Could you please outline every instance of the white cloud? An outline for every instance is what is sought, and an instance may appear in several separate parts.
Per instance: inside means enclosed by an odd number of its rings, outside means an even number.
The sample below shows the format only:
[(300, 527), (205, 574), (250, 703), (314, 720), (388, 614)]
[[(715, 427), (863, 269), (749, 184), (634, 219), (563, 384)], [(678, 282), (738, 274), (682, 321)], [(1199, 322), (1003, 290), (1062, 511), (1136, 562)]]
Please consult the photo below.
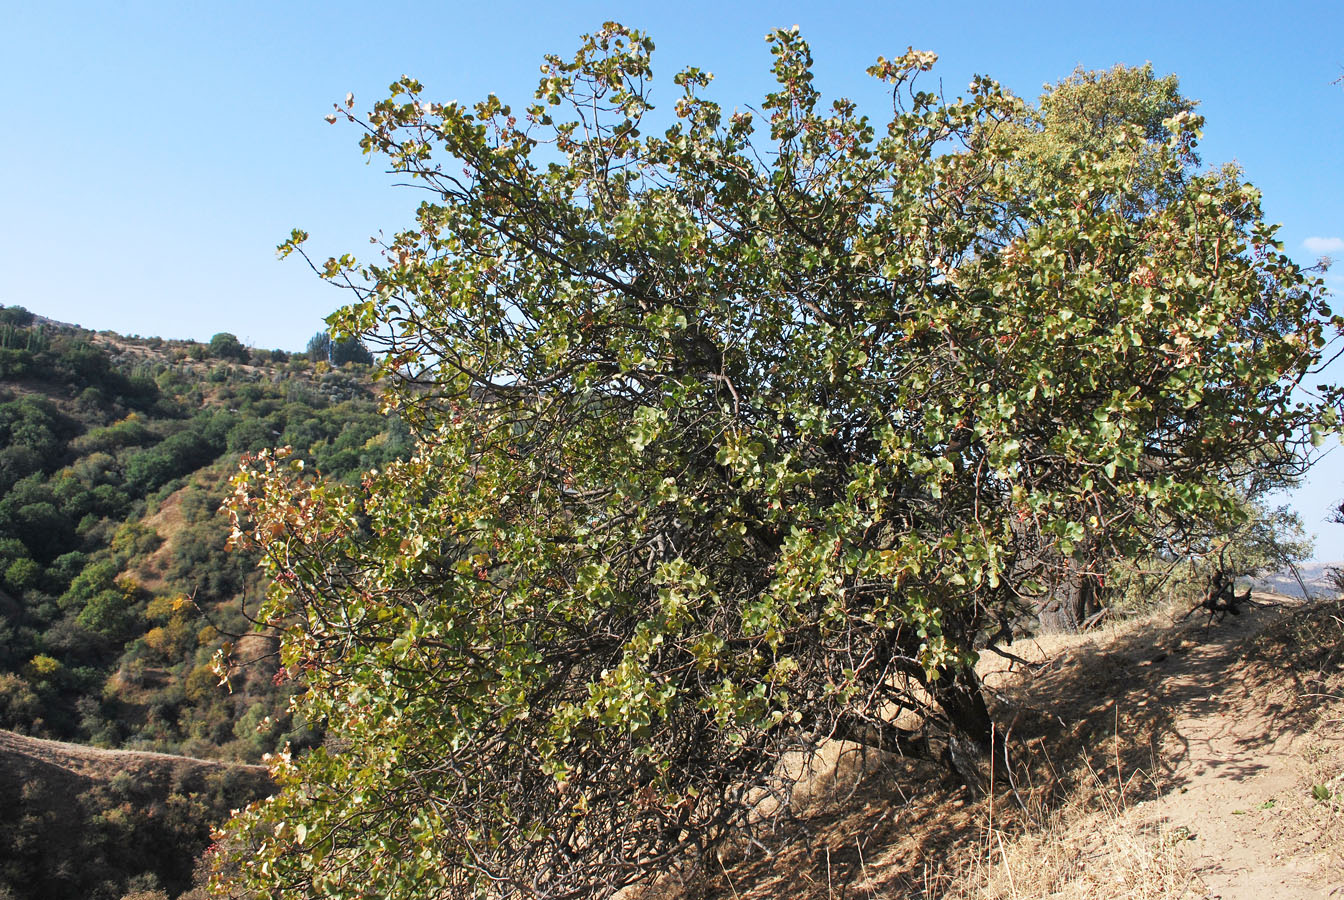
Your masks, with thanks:
[(1306, 238), (1303, 242), (1304, 247), (1311, 252), (1324, 254), (1344, 252), (1344, 238), (1336, 237), (1324, 237), (1314, 236)]

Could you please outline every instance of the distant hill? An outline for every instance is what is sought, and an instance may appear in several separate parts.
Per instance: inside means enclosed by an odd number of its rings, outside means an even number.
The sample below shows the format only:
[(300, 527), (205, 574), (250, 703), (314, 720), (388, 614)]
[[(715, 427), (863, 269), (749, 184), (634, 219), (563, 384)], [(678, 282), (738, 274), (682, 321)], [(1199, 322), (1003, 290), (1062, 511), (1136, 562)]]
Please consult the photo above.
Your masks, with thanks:
[[(298, 749), (321, 740), (321, 732), (290, 717), (287, 701), (299, 686), (278, 668), (273, 638), (253, 633), (249, 618), (267, 586), (251, 558), (225, 550), (229, 527), (218, 511), (242, 454), (287, 444), (323, 477), (351, 480), (409, 452), (410, 440), (400, 422), (381, 413), (367, 365), (332, 366), (329, 341), (313, 355), (247, 347), (226, 333), (205, 344), (89, 331), (12, 307), (0, 307), (0, 728), (12, 733), (0, 742), (0, 899), (118, 897), (125, 885), (155, 882), (175, 894), (198, 853), (208, 826), (226, 813), (230, 799), (252, 791), (234, 784), (238, 770), (148, 756), (105, 755), (119, 751), (150, 751), (249, 764), (289, 743)], [(225, 641), (233, 641), (253, 663), (222, 688), (210, 662)], [(37, 845), (67, 846), (67, 873)], [(45, 751), (29, 753), (23, 737), (90, 745), (43, 744)], [(49, 864), (57, 874), (39, 884), (31, 873)], [(89, 867), (107, 877), (95, 886), (81, 874)], [(71, 837), (73, 823), (90, 823), (89, 836)]]
[(251, 630), (246, 615), (265, 588), (251, 559), (226, 552), (227, 524), (217, 511), (242, 454), (288, 444), (326, 477), (352, 479), (407, 452), (410, 442), (401, 424), (380, 413), (367, 367), (335, 368), (302, 354), (245, 347), (232, 335), (218, 335), (208, 344), (90, 332), (12, 307), (0, 307), (0, 727), (48, 739), (251, 761), (285, 743), (313, 741), (313, 734), (286, 714), (290, 687), (273, 682), (275, 658), (261, 659), (236, 694), (220, 688), (209, 662), (223, 642)]
[(100, 750), (79, 745), (31, 738), (0, 730), (0, 896), (54, 898), (67, 897), (116, 899), (133, 890), (163, 890), (175, 897), (192, 886), (195, 861), (210, 842), (210, 823), (272, 790), (265, 768), (152, 753)]
[(1253, 579), (1252, 584), (1257, 589), (1295, 597), (1304, 597), (1303, 583), (1311, 597), (1332, 597), (1338, 595), (1340, 591), (1331, 580), (1330, 569), (1344, 570), (1344, 562), (1311, 562), (1297, 564), (1297, 571), (1301, 578), (1301, 584), (1291, 571), (1280, 572)]

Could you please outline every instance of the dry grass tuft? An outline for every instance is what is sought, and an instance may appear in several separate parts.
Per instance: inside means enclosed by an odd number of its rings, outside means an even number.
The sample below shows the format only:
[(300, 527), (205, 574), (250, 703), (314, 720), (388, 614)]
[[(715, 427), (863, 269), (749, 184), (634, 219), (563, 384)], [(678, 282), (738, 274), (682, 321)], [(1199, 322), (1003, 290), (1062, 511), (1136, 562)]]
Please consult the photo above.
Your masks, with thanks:
[(1306, 737), (1300, 746), (1312, 780), (1331, 794), (1305, 813), (1322, 836), (1344, 825), (1344, 605), (1331, 601), (1295, 609), (1286, 605), (1209, 627), (1201, 620), (1179, 621), (1170, 609), (1084, 635), (1052, 635), (1018, 643), (1010, 650), (1037, 666), (1031, 669), (988, 655), (980, 668), (1008, 733), (1009, 769), (993, 773), (993, 789), (978, 799), (944, 782), (936, 765), (888, 757), (818, 772), (803, 792), (809, 801), (801, 820), (771, 845), (726, 855), (718, 871), (703, 873), (692, 887), (655, 892), (661, 898), (845, 900), (1046, 900), (1205, 897), (1208, 890), (1194, 870), (1193, 834), (1177, 821), (1163, 821), (1154, 802), (1181, 791), (1187, 776), (1181, 768), (1191, 749), (1182, 745), (1179, 725), (1191, 711), (1234, 717), (1252, 709), (1273, 733), (1288, 731)]
[(1070, 801), (1043, 814), (1027, 828), (1013, 832), (987, 826), (974, 850), (947, 864), (927, 867), (922, 896), (951, 900), (1056, 900), (1104, 900), (1203, 897), (1202, 887), (1179, 848), (1189, 835), (1181, 828), (1164, 828), (1134, 815), (1123, 800), (1117, 800), (1105, 782), (1097, 778), (1091, 790), (1080, 789)]

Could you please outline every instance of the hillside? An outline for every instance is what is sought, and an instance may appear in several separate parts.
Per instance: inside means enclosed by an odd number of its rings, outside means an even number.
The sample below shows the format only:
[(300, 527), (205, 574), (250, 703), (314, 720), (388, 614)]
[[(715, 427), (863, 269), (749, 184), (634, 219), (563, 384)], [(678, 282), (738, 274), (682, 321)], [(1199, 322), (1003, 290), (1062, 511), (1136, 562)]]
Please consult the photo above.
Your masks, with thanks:
[(993, 900), (1012, 898), (1221, 898), (1225, 900), (1300, 900), (1338, 896), (1344, 877), (1344, 610), (1338, 598), (1309, 604), (1279, 595), (1260, 594), (1260, 607), (1216, 624), (1194, 617), (1180, 623), (1169, 610), (1086, 635), (1058, 635), (1020, 641), (1010, 649), (1032, 663), (1029, 671), (997, 659), (983, 667), (1008, 731), (1011, 769), (998, 768), (980, 795), (949, 783), (928, 763), (862, 753), (851, 745), (834, 745), (819, 758), (802, 817), (769, 845), (742, 847), (687, 884), (662, 883), (642, 895), (644, 900), (806, 898)]
[(117, 898), (130, 891), (162, 889), (174, 897), (192, 886), (195, 861), (210, 842), (210, 824), (270, 789), (265, 768), (146, 752), (100, 750), (81, 745), (36, 739), (0, 730), (0, 809), (5, 810), (5, 828), (0, 828), (0, 896)]
[[(253, 633), (249, 618), (265, 587), (250, 557), (225, 551), (229, 526), (218, 510), (242, 454), (288, 444), (323, 477), (348, 480), (407, 452), (406, 431), (380, 411), (367, 365), (331, 366), (331, 345), (320, 345), (324, 358), (244, 347), (231, 335), (219, 335), (208, 344), (97, 333), (0, 306), (0, 724), (6, 779), (0, 829), (13, 843), (0, 852), (0, 898), (113, 896), (147, 872), (172, 893), (182, 889), (210, 825), (257, 788), (254, 774), (171, 757), (107, 755), (94, 751), (134, 750), (249, 763), (288, 744), (300, 749), (321, 739), (319, 731), (291, 718), (288, 707), (295, 685), (280, 668), (273, 638)], [(228, 643), (238, 662), (226, 687), (211, 663)], [(92, 822), (88, 835), (74, 838), (76, 824)], [(42, 854), (77, 847), (60, 861)], [(25, 737), (75, 744), (25, 744)], [(32, 880), (51, 867), (55, 881)]]
[(288, 742), (311, 740), (311, 734), (286, 715), (287, 687), (271, 683), (278, 661), (265, 659), (234, 695), (219, 687), (210, 660), (225, 642), (251, 629), (245, 613), (263, 589), (249, 559), (225, 551), (228, 526), (217, 510), (242, 453), (290, 444), (326, 477), (351, 478), (406, 451), (405, 431), (380, 413), (366, 368), (335, 369), (298, 354), (245, 348), (229, 335), (220, 335), (208, 345), (92, 333), (11, 308), (0, 310), (0, 727), (39, 737), (249, 761)]
[(1332, 574), (1334, 570), (1344, 570), (1344, 562), (1303, 562), (1296, 565), (1296, 573), (1289, 571), (1278, 571), (1252, 580), (1256, 589), (1296, 597), (1303, 597), (1303, 588), (1314, 597), (1332, 596), (1337, 590)]

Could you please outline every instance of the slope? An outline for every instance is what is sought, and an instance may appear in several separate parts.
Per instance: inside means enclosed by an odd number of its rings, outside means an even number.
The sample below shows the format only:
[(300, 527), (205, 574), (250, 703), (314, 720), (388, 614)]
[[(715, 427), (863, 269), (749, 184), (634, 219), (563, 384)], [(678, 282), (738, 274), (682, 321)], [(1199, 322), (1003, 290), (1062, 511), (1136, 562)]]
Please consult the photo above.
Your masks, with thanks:
[[(217, 510), (243, 454), (288, 443), (321, 476), (348, 480), (405, 452), (405, 429), (380, 411), (367, 366), (335, 367), (305, 355), (249, 348), (225, 334), (206, 344), (92, 332), (11, 307), (0, 307), (0, 730), (0, 812), (0, 899), (118, 897), (133, 889), (185, 890), (212, 825), (261, 790), (261, 769), (208, 764), (204, 758), (251, 763), (289, 743), (298, 748), (321, 740), (320, 729), (291, 718), (287, 702), (298, 686), (279, 665), (272, 637), (247, 633), (265, 582), (247, 555), (227, 552), (229, 526)], [(238, 651), (230, 687), (223, 687), (211, 661), (231, 643)]]
[(1011, 649), (1031, 666), (999, 660), (985, 667), (1010, 750), (1010, 766), (991, 772), (992, 789), (979, 796), (943, 781), (925, 764), (838, 747), (808, 788), (817, 798), (804, 818), (784, 828), (776, 845), (740, 848), (720, 866), (677, 888), (661, 883), (649, 896), (748, 898), (1043, 898), (1217, 897), (1226, 900), (1335, 897), (1344, 886), (1344, 611), (1339, 600), (1310, 603), (1262, 593), (1259, 605), (1240, 617), (1212, 623), (1163, 614), (1086, 635), (1062, 635), (1020, 642)]
[(103, 750), (0, 731), (0, 896), (108, 898), (114, 900), (130, 890), (162, 889), (175, 896), (191, 886), (195, 861), (210, 842), (210, 824), (271, 789), (265, 768), (147, 752)]
[(284, 744), (314, 740), (312, 734), (285, 714), (291, 686), (272, 682), (279, 673), (275, 659), (264, 662), (235, 694), (220, 687), (210, 661), (224, 644), (250, 629), (247, 615), (264, 587), (251, 559), (227, 552), (228, 524), (217, 511), (242, 454), (287, 443), (328, 478), (351, 478), (404, 452), (406, 444), (398, 423), (379, 412), (371, 379), (365, 368), (335, 369), (301, 355), (247, 348), (223, 334), (209, 345), (90, 332), (12, 307), (0, 308), (0, 727), (40, 737), (252, 761)]

